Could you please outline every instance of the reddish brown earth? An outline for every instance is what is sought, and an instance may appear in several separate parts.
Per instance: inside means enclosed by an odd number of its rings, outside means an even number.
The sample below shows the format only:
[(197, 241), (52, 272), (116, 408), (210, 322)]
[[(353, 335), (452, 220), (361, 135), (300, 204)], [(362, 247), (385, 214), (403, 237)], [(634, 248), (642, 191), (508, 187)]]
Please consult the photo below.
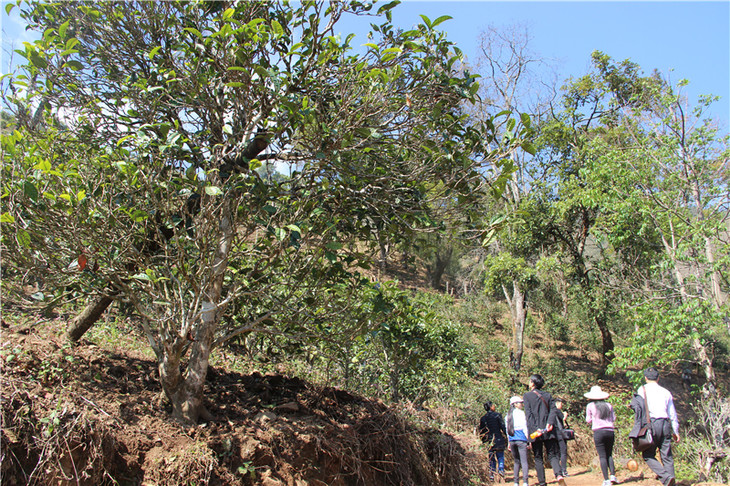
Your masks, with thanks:
[[(64, 326), (61, 319), (34, 325), (14, 325), (4, 320), (1, 339), (2, 391), (1, 484), (84, 485), (224, 485), (414, 485), (487, 484), (484, 452), (472, 432), (449, 434), (429, 427), (429, 413), (389, 406), (338, 389), (318, 386), (279, 374), (243, 374), (215, 368), (210, 370), (206, 391), (207, 405), (216, 419), (196, 426), (182, 426), (169, 419), (169, 407), (161, 403), (155, 361), (132, 349), (103, 349), (87, 342), (75, 347), (65, 346), (60, 336)], [(601, 485), (602, 478), (595, 465), (569, 467), (568, 486)], [(644, 465), (635, 474), (624, 469), (619, 458), (617, 475), (626, 485), (660, 485)], [(591, 463), (592, 445), (584, 436), (571, 444), (573, 462)], [(531, 470), (531, 485), (536, 483), (535, 473)]]
[(216, 369), (209, 372), (206, 396), (215, 420), (186, 428), (170, 420), (168, 407), (159, 403), (160, 392), (154, 361), (130, 350), (110, 352), (88, 344), (70, 348), (63, 345), (60, 326), (6, 327), (2, 333), (2, 484), (139, 484), (143, 485), (208, 484), (322, 485), (327, 484), (452, 484), (484, 473), (475, 454), (468, 451), (452, 436), (403, 418), (407, 413), (338, 389), (315, 386), (298, 379), (279, 375), (242, 374)]

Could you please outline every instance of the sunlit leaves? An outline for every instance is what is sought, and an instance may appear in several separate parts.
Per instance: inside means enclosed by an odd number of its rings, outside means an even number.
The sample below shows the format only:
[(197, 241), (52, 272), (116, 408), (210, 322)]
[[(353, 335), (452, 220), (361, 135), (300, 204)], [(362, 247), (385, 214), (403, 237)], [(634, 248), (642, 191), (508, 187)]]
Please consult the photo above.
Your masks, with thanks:
[[(32, 246), (59, 270), (83, 247), (104, 263), (95, 280), (85, 280), (87, 288), (115, 285), (149, 315), (155, 327), (182, 323), (196, 313), (188, 305), (210, 297), (212, 288), (232, 294), (213, 296), (239, 307), (241, 320), (265, 312), (284, 314), (309, 299), (313, 314), (337, 315), (326, 297), (329, 289), (353, 278), (349, 272), (369, 264), (369, 245), (379, 238), (407, 238), (410, 231), (439, 225), (434, 213), (444, 199), (468, 205), (479, 182), (472, 156), (486, 154), (490, 136), (465, 128), (461, 104), (476, 96), (475, 78), (456, 69), (460, 55), (436, 28), (450, 18), (446, 15), (404, 33), (383, 22), (364, 53), (351, 50), (352, 35), (344, 41), (325, 29), (331, 15), (369, 12), (371, 4), (330, 2), (327, 15), (310, 2), (293, 6), (274, 2), (240, 2), (233, 8), (189, 2), (114, 2), (95, 4), (28, 4), (27, 11), (44, 10), (40, 27), (46, 34), (43, 41), (24, 48), (30, 71), (50, 80), (35, 96), (48, 98), (40, 136), (14, 148), (18, 172), (4, 188), (12, 196), (15, 230), (23, 210)], [(325, 323), (293, 321), (292, 325), (312, 330)], [(387, 19), (397, 1), (377, 6)], [(42, 246), (44, 235), (53, 235), (53, 252)], [(176, 336), (169, 330), (157, 336)]]
[(212, 196), (218, 196), (223, 194), (223, 192), (220, 187), (214, 186), (206, 186), (204, 190), (207, 195)]

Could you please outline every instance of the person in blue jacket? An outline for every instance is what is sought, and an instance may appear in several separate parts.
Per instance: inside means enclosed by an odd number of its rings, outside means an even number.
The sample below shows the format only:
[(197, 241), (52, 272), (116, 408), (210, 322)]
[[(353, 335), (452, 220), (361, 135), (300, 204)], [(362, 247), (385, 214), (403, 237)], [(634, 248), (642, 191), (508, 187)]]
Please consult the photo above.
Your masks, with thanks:
[(494, 472), (497, 471), (500, 476), (504, 477), (504, 451), (507, 445), (506, 430), (504, 419), (500, 413), (496, 412), (496, 405), (490, 401), (484, 403), (484, 409), (488, 412), (480, 418), (479, 434), (483, 443), (489, 445), (490, 476), (493, 481), (494, 477)]

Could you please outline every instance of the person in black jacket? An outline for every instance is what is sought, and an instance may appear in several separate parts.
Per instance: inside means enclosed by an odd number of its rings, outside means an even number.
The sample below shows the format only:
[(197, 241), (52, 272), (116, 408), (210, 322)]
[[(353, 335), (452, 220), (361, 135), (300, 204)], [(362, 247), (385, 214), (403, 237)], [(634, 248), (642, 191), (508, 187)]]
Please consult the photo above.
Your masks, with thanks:
[(557, 418), (557, 410), (553, 397), (549, 393), (542, 390), (545, 380), (538, 374), (534, 374), (530, 377), (529, 386), (530, 390), (523, 396), (527, 425), (530, 436), (534, 458), (536, 472), (540, 486), (547, 485), (544, 465), (543, 450), (545, 450), (556, 478), (560, 486), (566, 486), (565, 480), (561, 470), (557, 434), (554, 428)]
[(569, 428), (567, 421), (567, 412), (562, 411), (563, 402), (562, 398), (554, 397), (554, 401), (557, 409), (555, 426), (559, 447), (560, 464), (561, 476), (568, 477), (567, 466), (567, 442), (563, 433), (564, 429)]
[(494, 472), (497, 471), (501, 478), (504, 478), (504, 451), (507, 445), (507, 437), (505, 423), (501, 414), (496, 411), (496, 406), (492, 401), (488, 401), (483, 405), (487, 413), (480, 418), (479, 432), (482, 442), (489, 445), (490, 479), (494, 480)]

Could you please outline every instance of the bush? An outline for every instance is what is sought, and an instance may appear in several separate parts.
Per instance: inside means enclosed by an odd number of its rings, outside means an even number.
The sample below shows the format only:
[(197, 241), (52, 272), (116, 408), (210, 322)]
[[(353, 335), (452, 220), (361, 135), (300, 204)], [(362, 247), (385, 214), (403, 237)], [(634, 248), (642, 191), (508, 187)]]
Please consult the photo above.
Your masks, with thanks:
[(726, 484), (730, 484), (730, 397), (710, 397), (700, 401), (697, 407), (698, 414), (695, 423), (690, 423), (688, 429), (681, 442), (675, 446), (675, 454), (678, 458), (678, 463), (682, 465), (681, 470), (677, 471), (677, 476), (690, 477), (698, 481), (712, 481)]

